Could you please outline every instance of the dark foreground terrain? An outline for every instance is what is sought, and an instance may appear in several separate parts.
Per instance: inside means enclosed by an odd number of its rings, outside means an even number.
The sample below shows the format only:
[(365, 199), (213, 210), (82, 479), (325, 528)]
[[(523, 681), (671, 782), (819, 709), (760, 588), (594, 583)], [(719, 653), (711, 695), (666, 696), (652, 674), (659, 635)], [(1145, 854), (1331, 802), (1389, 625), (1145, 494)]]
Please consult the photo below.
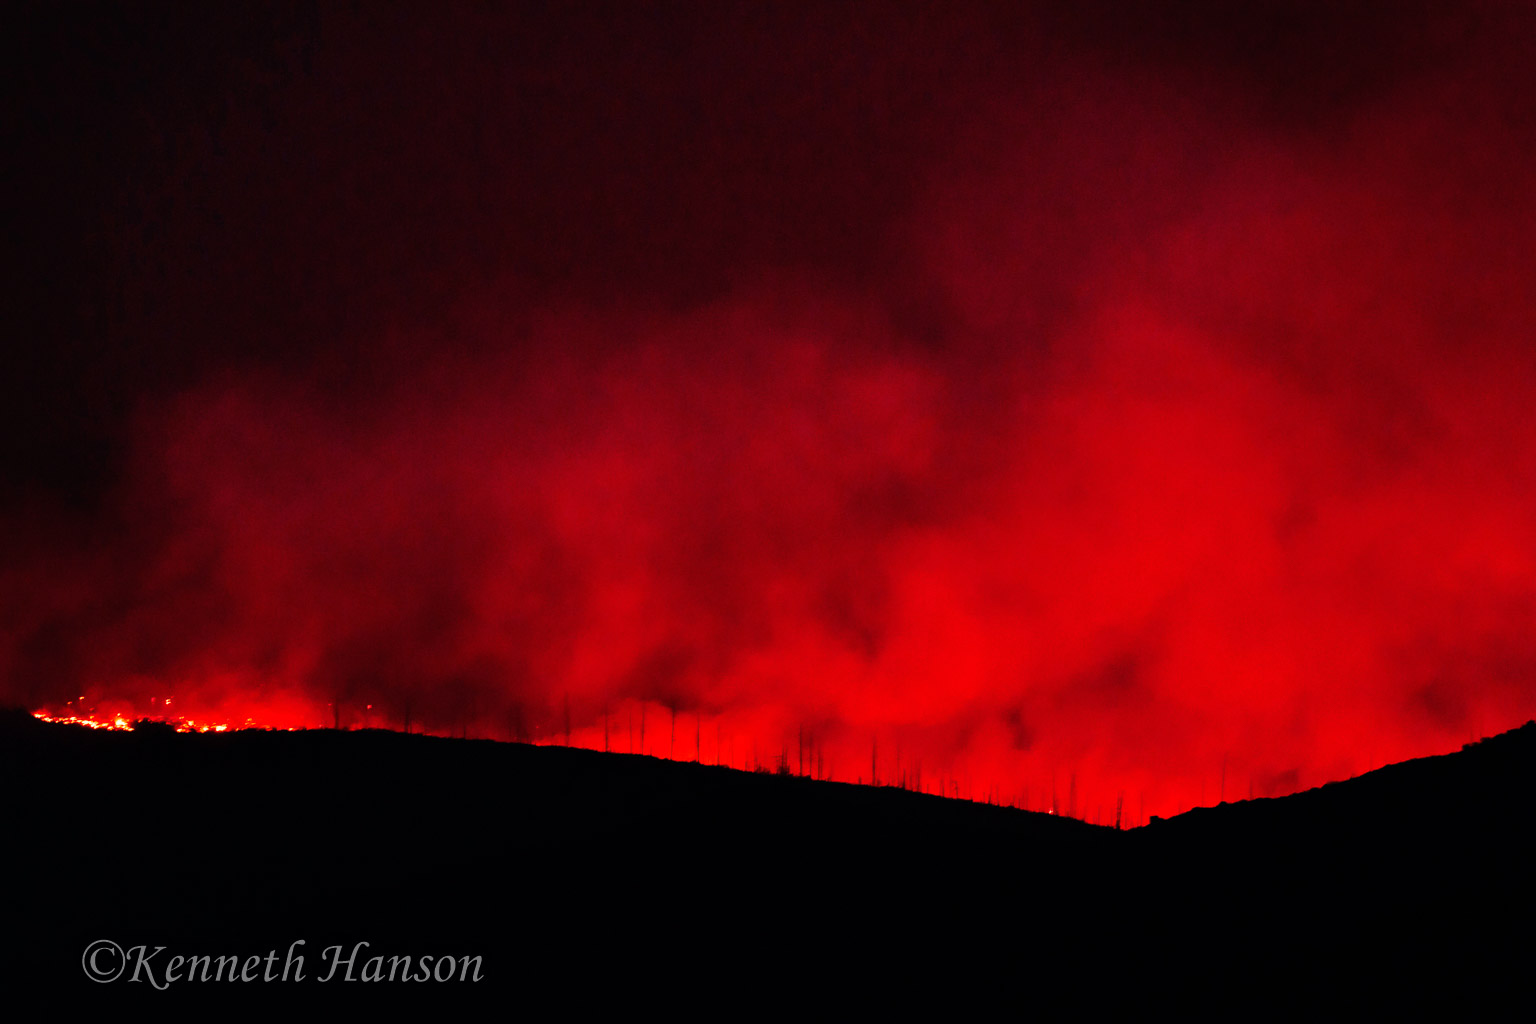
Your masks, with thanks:
[[(600, 1011), (704, 1019), (758, 1018), (767, 1010), (863, 1019), (880, 1007), (1029, 1016), (1046, 1009), (1204, 1011), (1239, 1020), (1275, 1004), (1330, 1016), (1364, 1016), (1433, 999), (1460, 1014), (1509, 992), (1523, 1016), (1532, 993), (1536, 723), (1445, 756), (1418, 760), (1287, 798), (1221, 805), (1124, 833), (1042, 815), (909, 793), (589, 751), (370, 732), (114, 733), (44, 723), (15, 712), (0, 721), (6, 992), (165, 1011), (192, 1001), (233, 1006), (276, 1000), (311, 1006), (394, 1002), (581, 1018)], [(173, 956), (237, 957), (248, 973), (240, 982), (164, 977)], [(109, 983), (88, 980), (81, 955), (102, 938), (127, 950), (128, 970)], [(455, 981), (398, 980), (426, 957), (454, 956)], [(302, 982), (262, 979), (282, 972), (291, 952), (304, 956)], [(107, 974), (117, 953), (107, 948), (94, 963)]]

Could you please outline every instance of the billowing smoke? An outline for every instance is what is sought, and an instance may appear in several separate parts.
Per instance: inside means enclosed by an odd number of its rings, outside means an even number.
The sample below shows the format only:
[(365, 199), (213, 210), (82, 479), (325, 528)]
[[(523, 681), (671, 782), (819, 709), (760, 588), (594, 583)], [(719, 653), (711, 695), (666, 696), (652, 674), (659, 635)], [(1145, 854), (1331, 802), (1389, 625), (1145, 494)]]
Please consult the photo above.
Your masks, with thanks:
[[(445, 300), (443, 316), (346, 325), (312, 351), (214, 366), (138, 399), (124, 427), (121, 466), (90, 514), (67, 513), (33, 493), (7, 510), (0, 669), (6, 700), (57, 710), (71, 704), (266, 725), (371, 725), (578, 744), (909, 784), (1105, 817), (1123, 794), (1127, 820), (1216, 799), (1287, 792), (1513, 726), (1536, 714), (1536, 312), (1531, 100), (1494, 31), (1362, 83), (1308, 72), (1348, 94), (1297, 111), (1219, 62), (1115, 59), (1125, 41), (1053, 55), (1009, 90), (953, 83), (942, 145), (889, 165), (912, 178), (863, 253), (752, 267), (709, 295), (647, 300), (643, 273), (614, 301), (538, 288), (491, 256)], [(722, 200), (696, 181), (701, 207)]]

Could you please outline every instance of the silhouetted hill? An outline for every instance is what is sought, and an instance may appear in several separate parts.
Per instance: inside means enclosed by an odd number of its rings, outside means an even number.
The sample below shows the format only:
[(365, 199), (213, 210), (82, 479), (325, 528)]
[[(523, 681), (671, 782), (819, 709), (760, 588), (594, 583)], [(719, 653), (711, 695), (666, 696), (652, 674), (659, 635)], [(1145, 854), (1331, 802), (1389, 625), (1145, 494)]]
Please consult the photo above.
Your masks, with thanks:
[(1210, 959), (1230, 978), (1280, 979), (1323, 997), (1336, 993), (1409, 1002), (1446, 997), (1464, 1008), (1507, 986), (1525, 991), (1519, 1005), (1530, 1004), (1527, 981), (1536, 947), (1536, 873), (1533, 869), (1536, 766), (1536, 722), (1449, 754), (1416, 759), (1283, 798), (1247, 801), (1194, 810), (1125, 835), (1128, 858), (1150, 880), (1161, 874), (1186, 886), (1183, 912), (1213, 935), (1232, 936), (1232, 942), (1209, 942)]
[(1219, 1009), (1231, 1001), (1406, 1000), (1435, 994), (1465, 1000), (1521, 979), (1532, 948), (1531, 785), (1536, 768), (1536, 723), (1445, 757), (1425, 758), (1283, 799), (1224, 804), (1125, 833), (1043, 815), (904, 792), (581, 750), (369, 732), (117, 733), (46, 724), (17, 713), (0, 722), (0, 768), (7, 785), (7, 918), (22, 923), (6, 966), (52, 987), (134, 1001), (300, 997), (276, 984), (90, 985), (79, 956), (97, 938), (167, 947), (165, 954), (262, 954), (303, 938), (312, 980), (328, 945), (367, 942), (356, 968), (372, 955), (480, 955), (484, 981), (470, 985), (307, 984), (302, 999), (356, 1000), (370, 993), (527, 1008), (668, 1006), (708, 1017), (735, 1017), (764, 1000), (801, 1004), (824, 990), (867, 1007), (920, 990), (962, 1002), (982, 991), (1018, 992), (1028, 1006), (1159, 1002)]

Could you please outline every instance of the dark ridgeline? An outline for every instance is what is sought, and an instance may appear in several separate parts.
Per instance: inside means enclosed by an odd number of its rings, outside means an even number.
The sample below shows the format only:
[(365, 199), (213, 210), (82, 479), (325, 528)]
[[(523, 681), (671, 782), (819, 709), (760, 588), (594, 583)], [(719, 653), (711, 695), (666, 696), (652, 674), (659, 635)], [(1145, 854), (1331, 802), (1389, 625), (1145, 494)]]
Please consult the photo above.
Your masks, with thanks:
[[(376, 732), (112, 733), (44, 723), (15, 712), (0, 727), (0, 764), (7, 787), (8, 970), (29, 986), (156, 1006), (193, 999), (355, 1002), (381, 993), (519, 1012), (659, 1011), (716, 1020), (749, 1016), (764, 1003), (857, 1017), (920, 992), (962, 1005), (979, 993), (1005, 993), (1018, 1016), (1052, 1007), (1206, 1009), (1239, 1019), (1276, 1002), (1360, 1014), (1437, 995), (1465, 1009), (1499, 987), (1523, 985), (1532, 960), (1531, 822), (1536, 723), (1441, 757), (1420, 759), (1290, 797), (1226, 804), (1124, 832), (1042, 814), (907, 792), (592, 751)], [(326, 944), (370, 942), (369, 954), (481, 954), (486, 979), (476, 986), (184, 984), (159, 993), (142, 984), (91, 985), (79, 967), (85, 945), (102, 937), (190, 953), (263, 953), (303, 937), (314, 974)]]

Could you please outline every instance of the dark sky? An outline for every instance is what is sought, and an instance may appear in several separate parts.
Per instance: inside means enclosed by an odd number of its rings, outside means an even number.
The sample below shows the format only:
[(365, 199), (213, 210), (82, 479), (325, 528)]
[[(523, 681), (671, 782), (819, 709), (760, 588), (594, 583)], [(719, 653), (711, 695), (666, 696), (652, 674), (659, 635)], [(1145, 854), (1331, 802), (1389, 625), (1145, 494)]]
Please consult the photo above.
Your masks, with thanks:
[(24, 5), (10, 14), (6, 116), (12, 156), (8, 233), (16, 269), (6, 277), (13, 340), (6, 353), (5, 466), (10, 491), (29, 483), (91, 497), (119, 456), (123, 421), (137, 396), (182, 387), (219, 368), (257, 364), (307, 365), (334, 355), (344, 375), (391, 325), (433, 323), (468, 292), (513, 289), (535, 301), (686, 307), (782, 272), (870, 292), (897, 307), (924, 302), (902, 234), (926, 189), (957, 160), (1005, 159), (1020, 133), (1060, 131), (1061, 108), (1103, 76), (1153, 80), (1210, 95), (1249, 125), (1325, 137), (1382, 92), (1439, 67), (1478, 20), (1443, 27), (1404, 4), (979, 5), (701, 4), (320, 5)]
[(199, 694), (213, 716), (290, 699), (499, 723), (577, 700), (579, 727), (619, 704), (690, 708), (764, 748), (809, 726), (853, 752), (879, 734), (1016, 791), (1058, 768), (1188, 801), (1223, 756), (1270, 789), (1333, 776), (1521, 722), (1536, 710), (1526, 615), (1536, 604), (1536, 439), (1525, 421), (1532, 383), (1532, 13), (1514, 5), (1217, 3), (375, 5), (15, 5), (6, 12), (6, 343), (0, 362), (2, 692), (34, 705)]

